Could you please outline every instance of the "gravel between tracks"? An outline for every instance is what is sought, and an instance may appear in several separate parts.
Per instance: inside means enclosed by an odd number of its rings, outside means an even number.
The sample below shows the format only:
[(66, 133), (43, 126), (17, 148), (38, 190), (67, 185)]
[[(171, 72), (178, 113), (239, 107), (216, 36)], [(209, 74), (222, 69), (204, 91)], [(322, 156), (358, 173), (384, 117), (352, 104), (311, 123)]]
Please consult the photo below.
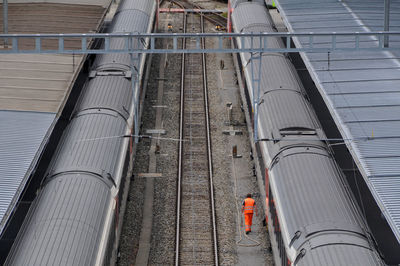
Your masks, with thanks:
[[(162, 173), (162, 177), (155, 180), (153, 231), (151, 243), (151, 249), (149, 259), (149, 265), (174, 265), (175, 237), (175, 224), (176, 202), (176, 185), (178, 163), (178, 142), (166, 141), (160, 143), (160, 153), (157, 157), (157, 172)], [(164, 90), (163, 105), (167, 106), (163, 112), (163, 127), (168, 133), (162, 137), (179, 139), (179, 101), (180, 97), (179, 88), (181, 55), (172, 55), (168, 57), (168, 66), (165, 72), (166, 81), (164, 85)]]
[[(235, 199), (232, 176), (230, 155), (232, 151), (231, 142), (231, 136), (222, 134), (223, 130), (230, 129), (224, 123), (226, 119), (225, 93), (223, 88), (218, 84), (220, 63), (218, 55), (208, 53), (207, 58), (211, 129), (214, 175), (215, 203), (216, 208), (219, 256), (221, 266), (239, 264), (237, 241), (236, 237), (237, 231)], [(160, 141), (160, 153), (156, 155), (158, 173), (162, 173), (162, 177), (155, 178), (152, 233), (149, 265), (174, 265), (175, 237), (176, 190), (178, 143), (173, 141)], [(145, 134), (145, 129), (154, 129), (156, 105), (163, 109), (163, 128), (167, 133), (161, 137), (172, 138), (179, 138), (179, 96), (181, 54), (167, 56), (167, 66), (165, 70), (163, 103), (157, 103), (157, 89), (159, 81), (159, 72), (162, 55), (153, 55), (151, 71), (142, 118), (143, 124), (141, 133)], [(134, 170), (135, 175), (131, 182), (128, 200), (121, 237), (119, 265), (133, 265), (139, 245), (145, 184), (145, 178), (139, 178), (136, 174), (148, 172), (150, 140), (144, 140), (139, 142)], [(171, 23), (174, 27), (173, 32), (180, 32), (179, 28), (182, 24), (182, 15), (171, 15), (163, 14), (160, 18), (160, 31), (166, 31), (167, 24)], [(240, 153), (247, 157), (251, 150), (246, 125), (236, 128), (243, 131), (243, 136), (240, 136)], [(266, 230), (261, 230), (262, 249), (266, 259), (265, 264), (272, 265), (272, 255), (268, 252), (269, 242)], [(244, 122), (244, 116), (239, 108), (240, 103), (235, 103), (233, 115), (235, 120)], [(255, 178), (249, 184), (249, 189), (258, 190)], [(196, 1), (200, 4), (207, 3), (207, 8), (212, 8), (212, 1)], [(247, 158), (249, 175), (251, 175), (253, 163)], [(206, 32), (213, 32), (213, 27), (206, 22)], [(226, 60), (225, 64), (233, 64), (233, 60)], [(239, 89), (235, 97), (240, 101)], [(206, 46), (215, 45), (208, 40)], [(260, 201), (259, 206), (263, 206)]]
[[(243, 259), (239, 259), (238, 249), (236, 236), (238, 228), (236, 217), (237, 213), (235, 202), (236, 200), (240, 204), (248, 192), (253, 192), (254, 196), (258, 206), (262, 206), (258, 193), (254, 193), (259, 190), (256, 178), (253, 174), (253, 162), (249, 157), (251, 149), (244, 114), (240, 109), (241, 101), (239, 91), (236, 85), (236, 79), (232, 77), (233, 80), (225, 80), (226, 84), (222, 80), (231, 74), (233, 77), (233, 61), (231, 55), (225, 55), (207, 54), (207, 63), (209, 91), (213, 161), (214, 169), (214, 181), (216, 200), (218, 240), (220, 261), (221, 265), (243, 264)], [(245, 187), (238, 188), (238, 198), (235, 197), (234, 188), (234, 176), (232, 172), (232, 147), (234, 143), (238, 148), (238, 154), (242, 155), (247, 169), (243, 169), (235, 175), (243, 174), (247, 176), (245, 184)], [(254, 217), (254, 223), (258, 222), (260, 227), (256, 239), (260, 241), (261, 245), (259, 251), (265, 259), (263, 265), (272, 265), (272, 255), (268, 250), (270, 245), (268, 235), (265, 227), (261, 227), (260, 219), (264, 214), (263, 210), (260, 210), (260, 217)], [(227, 102), (232, 102), (233, 106), (232, 119), (238, 126), (227, 126)], [(240, 130), (243, 135), (234, 136), (223, 134), (223, 130), (233, 130)], [(211, 41), (207, 41), (207, 47), (217, 46)], [(221, 66), (220, 60), (224, 61), (224, 70), (220, 70)], [(228, 71), (227, 75), (220, 73)], [(247, 265), (252, 265), (250, 260)]]

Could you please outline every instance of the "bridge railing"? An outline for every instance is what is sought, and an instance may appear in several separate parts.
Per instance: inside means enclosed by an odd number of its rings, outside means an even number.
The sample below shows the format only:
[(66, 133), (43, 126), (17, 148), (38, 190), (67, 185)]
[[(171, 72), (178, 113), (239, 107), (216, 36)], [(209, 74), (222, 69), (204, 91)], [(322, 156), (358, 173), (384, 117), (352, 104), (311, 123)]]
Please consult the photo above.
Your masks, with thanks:
[[(48, 54), (93, 54), (116, 53), (205, 53), (237, 53), (239, 48), (230, 48), (222, 44), (232, 38), (236, 38), (241, 44), (240, 51), (253, 53), (264, 52), (276, 52), (280, 53), (299, 52), (371, 51), (390, 50), (400, 50), (400, 32), (348, 32), (338, 33), (334, 32), (324, 33), (289, 33), (275, 32), (273, 33), (154, 33), (149, 34), (133, 33), (121, 33), (71, 34), (0, 34), (0, 54), (24, 53), (29, 54), (43, 53)], [(217, 46), (201, 48), (201, 38), (217, 40)], [(192, 48), (182, 48), (180, 44), (183, 39), (189, 39), (197, 44)], [(270, 47), (270, 43), (277, 38), (282, 38), (285, 45), (280, 48)], [(166, 48), (160, 48), (155, 44), (160, 40), (168, 40), (173, 44)], [(103, 44), (101, 45), (88, 47), (89, 41), (95, 41)], [(390, 40), (389, 47), (385, 47), (384, 43), (385, 37)], [(295, 40), (300, 43), (297, 47), (291, 44)]]

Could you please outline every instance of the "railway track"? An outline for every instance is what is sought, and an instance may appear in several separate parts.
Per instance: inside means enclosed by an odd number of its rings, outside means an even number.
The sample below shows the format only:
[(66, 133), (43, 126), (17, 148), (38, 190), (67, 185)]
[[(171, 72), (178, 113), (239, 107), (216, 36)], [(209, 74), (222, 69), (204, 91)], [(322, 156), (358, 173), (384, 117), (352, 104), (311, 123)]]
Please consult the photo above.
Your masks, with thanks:
[[(182, 56), (181, 100), (180, 123), (180, 132), (178, 181), (177, 206), (176, 239), (175, 265), (218, 265), (218, 254), (213, 184), (211, 148), (208, 109), (206, 67), (205, 54), (189, 54)], [(204, 18), (200, 16), (200, 25), (198, 14), (184, 14), (184, 32), (204, 32)], [(196, 39), (188, 40), (182, 44), (187, 47), (196, 46)], [(205, 45), (203, 39), (201, 46)]]
[[(203, 15), (205, 19), (209, 21), (216, 26), (219, 26), (220, 30), (225, 30), (226, 28), (227, 22), (227, 18), (218, 13), (204, 13)], [(187, 0), (171, 0), (169, 1), (176, 4), (179, 6), (184, 9), (196, 9), (205, 10), (205, 8), (200, 5), (193, 3), (192, 3)]]

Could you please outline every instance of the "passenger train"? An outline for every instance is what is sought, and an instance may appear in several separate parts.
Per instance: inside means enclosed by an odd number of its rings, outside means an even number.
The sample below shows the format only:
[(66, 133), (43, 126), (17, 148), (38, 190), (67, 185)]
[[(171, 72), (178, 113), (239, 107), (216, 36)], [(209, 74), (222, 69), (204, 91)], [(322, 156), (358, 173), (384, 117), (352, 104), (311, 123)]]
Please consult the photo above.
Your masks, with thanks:
[[(135, 126), (134, 116), (138, 117), (138, 105), (142, 92), (140, 83), (132, 90), (131, 81), (133, 77), (130, 54), (108, 54), (97, 56), (90, 76), (85, 84), (68, 126), (61, 138), (38, 195), (31, 207), (6, 261), (5, 265), (110, 265), (119, 231), (120, 208), (128, 170), (135, 148), (131, 139), (122, 137), (130, 134)], [(275, 53), (262, 53), (261, 96), (258, 119), (260, 140), (257, 145), (260, 156), (260, 165), (263, 170), (269, 230), (273, 244), (275, 262), (279, 265), (377, 265), (382, 263), (376, 251), (368, 229), (327, 146), (324, 135), (294, 67), (286, 55)], [(110, 32), (151, 32), (156, 10), (156, 0), (123, 0), (112, 22)], [(232, 17), (235, 32), (274, 32), (273, 24), (262, 0), (255, 1), (232, 0)], [(249, 103), (253, 103), (250, 53), (239, 53), (239, 61), (244, 75)], [(146, 57), (143, 53), (135, 62), (134, 69), (143, 74)], [(123, 47), (124, 41), (111, 41), (111, 48)], [(283, 47), (281, 40), (275, 39), (269, 47)], [(135, 45), (145, 45), (144, 41)], [(235, 44), (240, 48), (241, 42)]]
[[(239, 76), (243, 76), (249, 113), (253, 114), (255, 106), (253, 99), (257, 94), (253, 95), (252, 80), (252, 66), (255, 75), (258, 75), (259, 63), (252, 58), (261, 57), (260, 96), (258, 103), (258, 120), (259, 140), (256, 144), (259, 163), (263, 177), (263, 184), (265, 188), (266, 214), (276, 265), (381, 265), (382, 261), (377, 251), (369, 230), (351, 193), (341, 171), (335, 162), (326, 141), (325, 135), (312, 108), (296, 70), (287, 55), (280, 53), (264, 53), (260, 54), (238, 53)], [(232, 16), (233, 29), (237, 33), (264, 32), (276, 32), (272, 20), (263, 0), (231, 0)], [(284, 47), (281, 38), (271, 38), (268, 42), (268, 47), (273, 48)], [(241, 48), (243, 44), (250, 48), (250, 38), (246, 38), (244, 43), (238, 39), (234, 40), (235, 47)], [(250, 122), (254, 124), (254, 115)]]
[[(123, 136), (130, 135), (138, 120), (134, 119), (139, 116), (139, 99), (142, 95), (142, 87), (139, 81), (133, 88), (131, 81), (132, 77), (141, 80), (147, 55), (143, 54), (133, 58), (135, 62), (132, 69), (130, 54), (105, 54), (96, 57), (91, 73), (83, 88), (79, 99), (69, 123), (60, 140), (40, 190), (30, 209), (7, 258), (5, 265), (110, 265), (110, 261), (116, 250), (116, 240), (120, 231), (119, 221), (122, 217), (120, 210), (124, 190), (127, 189), (127, 175), (135, 148), (132, 139)], [(156, 0), (124, 0), (120, 5), (111, 23), (110, 32), (116, 33), (129, 32), (151, 33), (153, 27), (156, 9)], [(110, 40), (110, 48), (123, 48), (125, 44), (123, 40)], [(133, 44), (143, 47), (146, 41)]]

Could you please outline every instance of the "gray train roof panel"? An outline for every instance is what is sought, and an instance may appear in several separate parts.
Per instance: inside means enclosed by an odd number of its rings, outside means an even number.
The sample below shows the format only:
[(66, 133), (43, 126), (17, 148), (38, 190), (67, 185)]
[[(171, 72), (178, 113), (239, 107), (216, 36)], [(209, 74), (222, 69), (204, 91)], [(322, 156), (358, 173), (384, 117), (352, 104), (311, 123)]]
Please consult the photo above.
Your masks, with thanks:
[[(108, 213), (111, 194), (107, 186), (97, 177), (91, 175), (79, 173), (62, 175), (50, 180), (35, 200), (25, 220), (21, 230), (23, 234), (19, 234), (14, 244), (14, 248), (7, 258), (6, 265), (43, 265), (43, 259), (48, 258), (47, 265), (96, 265), (97, 250), (101, 244), (100, 233)], [(57, 242), (61, 245), (53, 245)], [(63, 237), (63, 241), (58, 240)]]
[[(125, 119), (114, 112), (113, 111), (100, 110), (91, 110), (80, 112), (78, 117), (72, 120), (64, 132), (48, 170), (50, 175), (68, 172), (74, 169), (84, 169), (100, 175), (107, 179), (108, 174), (117, 183), (116, 178), (118, 170), (118, 162), (120, 154), (120, 150), (123, 140), (120, 132), (124, 133), (126, 128), (126, 123)], [(94, 154), (89, 159), (88, 154)]]
[[(310, 148), (297, 148), (282, 152), (279, 156), (279, 162), (270, 168), (270, 184), (275, 190), (282, 192), (273, 195), (275, 204), (280, 206), (278, 214), (280, 223), (285, 223), (288, 230), (288, 240), (292, 239), (291, 245), (298, 250), (305, 249), (305, 256), (299, 260), (297, 265), (378, 265), (378, 261), (367, 239), (363, 235), (365, 234), (361, 216), (352, 203), (351, 193), (346, 190), (338, 176), (333, 160), (325, 150)], [(301, 237), (293, 238), (299, 231)], [(354, 264), (354, 258), (359, 259), (358, 263)], [(335, 254), (340, 254), (340, 258), (336, 258)]]
[[(133, 9), (118, 13), (114, 18), (115, 23), (112, 29), (113, 32), (146, 32), (150, 22), (150, 12), (146, 13), (140, 10)], [(130, 70), (131, 59), (129, 55), (125, 54), (118, 54), (114, 53), (112, 54), (102, 54), (97, 57), (94, 66), (94, 68), (105, 70), (110, 68), (113, 69), (117, 68), (123, 70)], [(114, 49), (117, 48), (121, 48), (125, 46), (125, 41), (122, 39), (115, 39), (110, 41), (110, 47)], [(137, 42), (137, 40), (133, 40), (132, 47), (137, 48), (142, 48), (144, 42)], [(152, 2), (154, 8), (155, 6), (155, 2)]]
[[(257, 8), (254, 4), (250, 3), (244, 3), (234, 9), (234, 11), (232, 15), (234, 18), (234, 23), (235, 29), (237, 32), (241, 32), (244, 27), (252, 25), (257, 25), (269, 28), (271, 28), (271, 24), (266, 23), (263, 19), (266, 15), (266, 9), (262, 8)], [(242, 14), (253, 14), (250, 16), (245, 16)]]
[(325, 246), (321, 246), (317, 248), (310, 249), (303, 258), (300, 259), (297, 265), (302, 266), (321, 265), (325, 265), (344, 266), (353, 265), (374, 266), (379, 265), (376, 258), (374, 254), (371, 250), (366, 248), (362, 249), (357, 246), (345, 245), (327, 245)]
[(35, 163), (42, 142), (55, 117), (55, 114), (49, 113), (26, 112), (16, 111), (0, 111), (0, 203), (0, 234), (3, 229), (10, 213), (15, 206), (15, 202), (18, 198), (21, 191), (25, 184), (27, 176), (30, 174), (31, 168)]
[(349, 209), (352, 205), (349, 196), (342, 186), (341, 182), (337, 177), (339, 172), (335, 172), (335, 168), (333, 160), (328, 156), (327, 152), (319, 149), (297, 148), (287, 152), (285, 151), (279, 155), (279, 163), (270, 168), (271, 172), (270, 178), (271, 186), (276, 187), (276, 191), (282, 191), (279, 197), (275, 199), (281, 206), (280, 211), (286, 213), (281, 217), (285, 217), (290, 238), (293, 237), (297, 230), (303, 230), (305, 227), (316, 224), (333, 223), (339, 223), (342, 225), (354, 225), (358, 228), (360, 218), (355, 210)]
[[(266, 132), (276, 130), (281, 130), (295, 127), (300, 128), (306, 128), (312, 130), (317, 128), (318, 124), (314, 120), (303, 95), (295, 91), (285, 90), (276, 90), (263, 95), (264, 102), (259, 106), (259, 120), (264, 121), (262, 124), (265, 128)], [(260, 135), (259, 138), (267, 138), (270, 136), (264, 136)]]
[[(249, 2), (249, 0), (232, 0), (230, 1), (232, 9), (233, 8), (235, 8), (240, 4), (245, 2)], [(257, 2), (262, 5), (264, 5), (265, 4), (264, 0), (254, 0), (251, 2)]]
[(118, 8), (118, 11), (116, 12), (120, 12), (122, 9), (125, 12), (129, 10), (138, 10), (150, 15), (153, 9), (156, 2), (154, 0), (151, 0), (147, 1), (123, 1)]
[[(311, 75), (326, 103), (343, 137), (349, 140), (346, 143), (353, 156), (371, 191), (397, 238), (400, 242), (400, 106), (400, 51), (386, 52), (335, 52), (329, 54), (329, 64), (327, 53), (303, 53), (302, 56)], [(383, 30), (383, 11), (384, 1), (368, 0), (361, 1), (355, 0), (340, 1), (332, 0), (321, 1), (317, 0), (304, 1), (294, 0), (279, 0), (278, 6), (284, 21), (289, 30), (295, 32), (343, 32), (356, 31), (363, 32)], [(391, 30), (399, 30), (400, 22), (400, 12), (392, 12), (400, 7), (399, 2), (394, 2), (390, 5), (392, 11), (390, 16)], [(329, 45), (326, 38), (316, 39), (315, 47), (323, 47)], [(295, 39), (296, 46), (308, 45), (308, 39)], [(364, 38), (362, 46), (367, 46), (376, 40), (370, 38)], [(348, 38), (340, 40), (342, 46), (349, 46)], [(390, 43), (399, 42), (400, 38), (390, 38)]]
[[(116, 111), (127, 120), (129, 116), (129, 110), (132, 103), (132, 87), (130, 79), (119, 76), (98, 76), (86, 83), (82, 93), (76, 106), (75, 113), (85, 110), (98, 108), (111, 109)], [(113, 87), (113, 90), (108, 89)]]

